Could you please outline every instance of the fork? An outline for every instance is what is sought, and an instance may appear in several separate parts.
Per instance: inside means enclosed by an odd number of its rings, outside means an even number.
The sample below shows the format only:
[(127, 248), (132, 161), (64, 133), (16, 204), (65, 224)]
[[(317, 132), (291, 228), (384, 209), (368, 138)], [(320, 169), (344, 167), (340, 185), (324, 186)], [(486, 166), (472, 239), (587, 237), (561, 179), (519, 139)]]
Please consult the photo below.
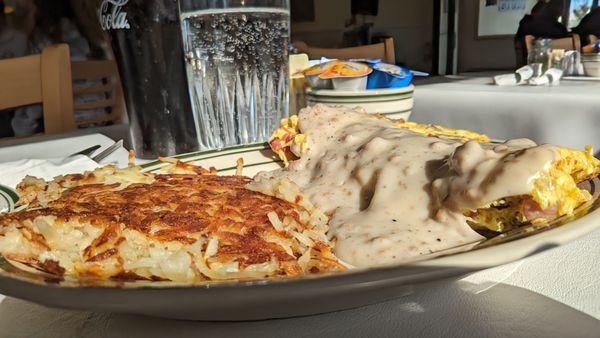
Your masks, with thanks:
[(92, 160), (98, 163), (104, 159), (123, 146), (123, 140), (121, 139), (113, 144), (97, 155), (91, 157)]
[(95, 145), (77, 152), (67, 156), (67, 158), (73, 157), (78, 155), (82, 155), (90, 157), (95, 151), (101, 147), (102, 146), (98, 144), (96, 145)]

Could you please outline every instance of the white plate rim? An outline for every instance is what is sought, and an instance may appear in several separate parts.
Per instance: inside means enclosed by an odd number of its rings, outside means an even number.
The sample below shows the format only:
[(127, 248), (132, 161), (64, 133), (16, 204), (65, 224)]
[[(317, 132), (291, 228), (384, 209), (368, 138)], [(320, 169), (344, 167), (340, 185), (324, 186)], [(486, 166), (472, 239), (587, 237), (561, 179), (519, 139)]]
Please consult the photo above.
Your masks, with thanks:
[(7, 186), (0, 184), (0, 212), (10, 212), (14, 210), (17, 203), (19, 199), (18, 194), (15, 190)]

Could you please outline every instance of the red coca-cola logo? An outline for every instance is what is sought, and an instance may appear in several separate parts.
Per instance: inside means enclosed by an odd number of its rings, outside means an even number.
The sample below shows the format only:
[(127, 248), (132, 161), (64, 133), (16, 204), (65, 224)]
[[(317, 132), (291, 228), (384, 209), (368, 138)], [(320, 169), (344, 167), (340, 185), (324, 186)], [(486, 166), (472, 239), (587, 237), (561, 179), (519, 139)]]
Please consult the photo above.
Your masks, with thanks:
[(127, 17), (127, 13), (121, 9), (130, 1), (128, 0), (104, 0), (99, 8), (98, 13), (99, 19), (103, 30), (118, 29), (129, 29), (130, 27)]

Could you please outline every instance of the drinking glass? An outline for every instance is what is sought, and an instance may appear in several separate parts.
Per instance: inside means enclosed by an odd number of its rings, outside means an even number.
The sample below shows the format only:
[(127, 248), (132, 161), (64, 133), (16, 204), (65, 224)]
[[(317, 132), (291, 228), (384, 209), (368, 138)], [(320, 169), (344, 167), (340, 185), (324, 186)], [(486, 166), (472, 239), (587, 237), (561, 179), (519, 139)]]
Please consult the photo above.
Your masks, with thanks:
[(196, 129), (201, 147), (205, 149), (220, 149), (228, 146), (266, 141), (281, 119), (288, 116), (289, 86), (288, 54), (290, 21), (289, 0), (180, 0), (180, 9), (186, 70)]
[(551, 45), (551, 39), (539, 39), (535, 40), (531, 50), (528, 54), (528, 64), (534, 69), (534, 73), (533, 77), (538, 77), (543, 75), (551, 66), (551, 56), (552, 52)]
[(168, 156), (199, 150), (199, 145), (187, 85), (179, 11), (177, 0), (90, 0), (80, 2), (87, 11), (98, 14), (98, 25), (108, 33), (119, 69), (130, 124), (131, 141), (137, 157), (154, 160), (157, 156)]

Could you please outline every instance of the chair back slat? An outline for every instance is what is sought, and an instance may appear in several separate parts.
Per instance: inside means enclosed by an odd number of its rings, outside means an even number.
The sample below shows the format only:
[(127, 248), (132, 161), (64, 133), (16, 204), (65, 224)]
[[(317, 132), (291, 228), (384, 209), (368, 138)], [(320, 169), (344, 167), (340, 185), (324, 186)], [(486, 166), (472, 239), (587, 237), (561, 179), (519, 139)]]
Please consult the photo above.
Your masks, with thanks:
[(63, 44), (49, 46), (42, 51), (41, 62), (42, 94), (43, 101), (44, 133), (56, 133), (74, 130), (77, 129), (73, 112), (72, 82), (71, 78), (70, 57), (68, 45)]
[(110, 93), (114, 91), (115, 87), (112, 83), (100, 83), (102, 84), (93, 85), (88, 87), (78, 86), (74, 86), (73, 91), (74, 95), (77, 96), (88, 94), (101, 93)]
[(110, 114), (90, 119), (86, 119), (78, 120), (78, 124), (81, 125), (96, 124), (106, 122), (112, 122), (120, 118), (120, 116), (112, 113)]
[[(95, 109), (107, 109), (108, 115), (96, 117), (98, 118), (77, 121), (78, 125), (105, 122), (120, 122), (125, 110), (123, 95), (116, 63), (112, 60), (96, 60), (94, 61), (78, 61), (72, 62), (71, 68), (73, 81), (75, 81), (74, 93), (75, 99), (75, 111)], [(78, 100), (77, 97), (82, 97), (90, 94), (101, 94), (97, 100)], [(77, 82), (84, 81), (83, 85)]]
[(73, 80), (96, 80), (115, 77), (114, 76), (118, 75), (118, 70), (115, 62), (111, 60), (93, 60), (91, 61), (73, 61), (71, 66), (72, 68), (72, 72)]
[(110, 108), (114, 106), (115, 102), (115, 101), (114, 97), (110, 97), (106, 99), (105, 99), (87, 102), (81, 102), (75, 103), (74, 107), (76, 111), (87, 110), (105, 108)]
[(395, 62), (395, 55), (393, 38), (386, 38), (384, 42), (380, 43), (362, 46), (345, 48), (321, 48), (309, 46), (298, 48), (300, 53), (307, 53), (311, 59), (317, 59), (323, 57), (344, 59), (355, 58), (380, 59), (387, 63), (394, 64)]
[(0, 60), (0, 74), (2, 74), (0, 78), (0, 110), (38, 103), (42, 103), (41, 66), (41, 55), (32, 55), (30, 56)]

